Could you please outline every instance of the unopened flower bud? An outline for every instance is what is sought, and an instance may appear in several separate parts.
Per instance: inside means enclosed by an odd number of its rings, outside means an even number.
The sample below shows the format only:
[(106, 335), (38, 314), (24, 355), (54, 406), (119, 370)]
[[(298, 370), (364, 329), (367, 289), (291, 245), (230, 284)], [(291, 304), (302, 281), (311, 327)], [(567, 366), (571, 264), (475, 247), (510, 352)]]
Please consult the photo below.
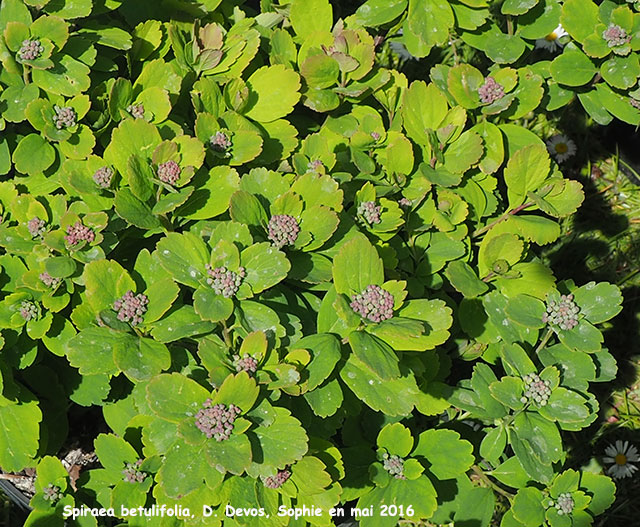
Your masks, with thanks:
[(557, 326), (564, 330), (570, 330), (578, 325), (578, 314), (580, 310), (573, 300), (573, 294), (562, 295), (560, 301), (557, 302), (553, 300), (548, 303), (546, 312), (542, 318), (542, 322), (548, 324)]
[(500, 99), (504, 96), (504, 88), (500, 84), (496, 82), (494, 78), (489, 75), (485, 80), (484, 84), (478, 89), (478, 92), (481, 102), (485, 104), (490, 104)]
[(238, 416), (241, 414), (241, 409), (233, 404), (227, 406), (221, 403), (213, 405), (211, 399), (207, 399), (203, 405), (203, 408), (199, 410), (195, 416), (195, 426), (204, 433), (207, 438), (213, 438), (218, 442), (223, 441), (229, 438), (233, 430), (233, 424)]
[(372, 201), (366, 201), (361, 203), (358, 207), (357, 212), (357, 216), (365, 223), (370, 225), (379, 224), (381, 221), (381, 207), (377, 205)]
[(393, 317), (394, 298), (392, 294), (377, 285), (369, 285), (365, 290), (353, 297), (350, 305), (351, 309), (362, 317), (376, 323)]
[(147, 296), (143, 294), (138, 294), (136, 295), (130, 290), (119, 299), (114, 302), (113, 309), (118, 312), (117, 317), (119, 321), (128, 322), (133, 326), (140, 325), (143, 321), (143, 316), (146, 312), (149, 301)]
[(286, 245), (293, 245), (297, 240), (300, 230), (297, 220), (293, 216), (287, 215), (275, 215), (270, 218), (268, 225), (268, 239), (279, 249)]
[(94, 182), (101, 188), (105, 189), (110, 187), (114, 173), (113, 169), (107, 166), (103, 166), (94, 173), (93, 178)]
[(76, 124), (77, 115), (75, 109), (71, 107), (62, 107), (54, 105), (55, 116), (54, 114), (53, 119), (54, 124), (58, 130), (75, 126)]
[(35, 39), (27, 39), (22, 42), (22, 46), (18, 52), (18, 55), (21, 60), (34, 60), (41, 56), (44, 51), (44, 47), (42, 46), (40, 41)]

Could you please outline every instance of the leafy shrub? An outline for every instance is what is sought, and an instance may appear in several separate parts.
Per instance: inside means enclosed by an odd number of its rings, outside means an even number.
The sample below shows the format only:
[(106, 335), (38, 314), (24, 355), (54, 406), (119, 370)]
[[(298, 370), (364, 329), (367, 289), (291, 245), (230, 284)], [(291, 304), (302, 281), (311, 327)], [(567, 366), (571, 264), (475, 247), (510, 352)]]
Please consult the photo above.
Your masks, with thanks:
[[(584, 198), (581, 184), (563, 176), (544, 141), (523, 125), (525, 116), (566, 107), (575, 96), (596, 122), (640, 122), (639, 76), (637, 4), (575, 0), (510, 1), (493, 8), (484, 0), (368, 0), (351, 16), (338, 20), (327, 0), (262, 1), (260, 11), (230, 0), (158, 2), (149, 20), (146, 3), (120, 0), (3, 0), (0, 9), (0, 172), (2, 296), (0, 314), (3, 341), (0, 465), (7, 472), (36, 466), (37, 480), (28, 525), (61, 525), (65, 506), (133, 508), (155, 504), (188, 508), (195, 517), (125, 517), (129, 525), (219, 525), (228, 507), (265, 509), (270, 518), (236, 515), (227, 525), (330, 525), (329, 509), (349, 503), (363, 510), (394, 505), (395, 514), (360, 518), (362, 526), (394, 526), (400, 516), (410, 520), (491, 522), (497, 496), (510, 502), (502, 527), (588, 525), (613, 502), (615, 487), (607, 476), (573, 467), (562, 438), (595, 422), (600, 406), (590, 387), (615, 378), (616, 366), (599, 327), (621, 311), (621, 291), (609, 283), (557, 281), (535, 250), (561, 236), (558, 220), (574, 214)], [(494, 64), (484, 72), (454, 56), (432, 66), (428, 83), (383, 66), (376, 52), (384, 30), (417, 58), (449, 43), (481, 51)], [(67, 418), (81, 407), (99, 409), (106, 424), (92, 439), (99, 464), (72, 480), (56, 456), (69, 434)], [(552, 60), (533, 46), (561, 24), (567, 30), (563, 51)], [(275, 514), (279, 507), (319, 507), (323, 513), (296, 521)], [(97, 525), (93, 515), (75, 518), (76, 525)], [(217, 517), (199, 514), (207, 505)]]

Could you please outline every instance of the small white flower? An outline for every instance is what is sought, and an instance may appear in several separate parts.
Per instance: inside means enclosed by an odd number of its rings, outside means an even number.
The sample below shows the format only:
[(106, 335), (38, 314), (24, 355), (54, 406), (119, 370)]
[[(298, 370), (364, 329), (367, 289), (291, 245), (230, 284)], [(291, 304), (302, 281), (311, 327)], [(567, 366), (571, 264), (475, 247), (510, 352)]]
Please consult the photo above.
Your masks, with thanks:
[(563, 135), (556, 135), (546, 141), (547, 148), (549, 152), (556, 160), (559, 163), (563, 162), (576, 154), (577, 150), (575, 143), (570, 139)]
[(569, 35), (560, 24), (557, 28), (545, 37), (540, 39), (536, 39), (535, 46), (537, 48), (542, 48), (547, 50), (553, 52), (562, 48), (563, 44), (559, 40), (560, 38)]
[(639, 468), (631, 463), (640, 461), (637, 448), (626, 441), (617, 440), (615, 445), (609, 445), (605, 450), (606, 456), (602, 457), (604, 462), (613, 464), (605, 471), (610, 475), (616, 479), (620, 479), (631, 476)]

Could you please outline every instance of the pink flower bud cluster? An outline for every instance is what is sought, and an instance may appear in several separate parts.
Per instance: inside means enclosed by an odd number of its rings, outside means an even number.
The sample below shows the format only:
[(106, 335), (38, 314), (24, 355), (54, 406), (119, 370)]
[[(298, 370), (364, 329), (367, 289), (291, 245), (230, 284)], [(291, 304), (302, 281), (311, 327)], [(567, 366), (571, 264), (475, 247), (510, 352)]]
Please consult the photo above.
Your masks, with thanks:
[(568, 295), (562, 295), (559, 303), (553, 300), (548, 303), (546, 312), (542, 318), (542, 322), (545, 323), (558, 326), (564, 330), (570, 330), (578, 325), (578, 314), (580, 309), (573, 300), (574, 296), (570, 294)]
[(39, 279), (48, 287), (55, 290), (59, 285), (62, 281), (62, 279), (57, 277), (50, 276), (47, 272), (44, 272), (39, 274)]
[(376, 323), (393, 317), (394, 298), (392, 294), (377, 285), (369, 285), (365, 290), (353, 297), (350, 307), (358, 314), (362, 317)]
[(631, 36), (627, 34), (627, 33), (623, 28), (616, 24), (610, 23), (608, 27), (602, 34), (603, 39), (607, 42), (608, 47), (612, 48), (614, 47), (621, 46), (627, 44), (631, 40)]
[(223, 295), (226, 299), (235, 296), (246, 274), (244, 268), (240, 267), (237, 273), (229, 270), (224, 266), (212, 268), (210, 264), (206, 264), (206, 269), (209, 276), (207, 279), (207, 284), (213, 288), (216, 294)]
[(40, 315), (40, 311), (39, 307), (36, 303), (32, 301), (25, 300), (21, 302), (20, 310), (20, 314), (24, 320), (28, 322), (32, 320), (38, 319)]
[(270, 476), (263, 478), (263, 482), (266, 487), (272, 489), (277, 489), (281, 487), (291, 476), (291, 471), (286, 469), (284, 470), (279, 470), (275, 476)]
[(132, 104), (128, 106), (126, 110), (130, 115), (136, 119), (144, 119), (145, 110), (143, 105), (144, 104), (141, 103), (137, 104)]
[(268, 225), (268, 239), (279, 249), (286, 245), (293, 245), (297, 239), (300, 229), (297, 219), (290, 215), (275, 215), (270, 218)]
[(412, 206), (412, 201), (405, 197), (403, 197), (398, 200), (399, 207), (400, 206), (404, 208), (408, 208)]
[(77, 114), (73, 107), (62, 107), (54, 105), (55, 114), (53, 118), (53, 122), (58, 130), (75, 126), (76, 124)]
[(540, 406), (546, 406), (546, 405), (551, 394), (550, 383), (547, 379), (543, 381), (536, 373), (524, 375), (523, 379), (525, 386), (524, 392), (521, 398), (521, 402), (526, 404), (527, 402), (532, 401), (536, 403)]
[(123, 481), (131, 483), (141, 483), (146, 478), (147, 474), (139, 470), (139, 469), (142, 464), (142, 460), (140, 459), (134, 463), (127, 463), (125, 468), (122, 472), (123, 476)]
[(357, 215), (364, 220), (367, 224), (372, 225), (381, 223), (381, 207), (377, 205), (372, 201), (366, 201), (361, 203), (358, 207), (357, 211)]
[(550, 499), (549, 506), (555, 507), (558, 515), (570, 515), (573, 511), (575, 504), (574, 500), (570, 492), (560, 493), (555, 503)]
[(396, 455), (390, 455), (387, 453), (383, 453), (383, 468), (391, 475), (397, 479), (406, 479), (403, 473), (404, 469), (404, 460)]
[(95, 238), (95, 234), (92, 229), (82, 224), (81, 221), (78, 221), (73, 225), (68, 226), (66, 230), (67, 234), (63, 237), (67, 243), (72, 246), (79, 244), (81, 241), (85, 241), (89, 243), (93, 242)]
[(640, 100), (633, 98), (632, 97), (629, 101), (632, 106), (637, 109), (640, 109)]
[(167, 161), (158, 165), (157, 174), (159, 179), (165, 183), (173, 185), (177, 182), (180, 176), (181, 171), (180, 167), (177, 162), (171, 160)]
[(93, 178), (94, 182), (101, 188), (105, 189), (110, 187), (114, 173), (113, 169), (107, 166), (103, 166), (94, 173)]
[(22, 46), (18, 52), (19, 58), (22, 60), (33, 60), (41, 56), (44, 51), (44, 48), (39, 40), (33, 39), (34, 40), (27, 39), (22, 42)]
[(256, 359), (252, 356), (246, 353), (241, 357), (237, 354), (233, 354), (233, 364), (237, 372), (244, 371), (250, 374), (256, 373), (258, 367), (258, 363)]
[(48, 484), (43, 490), (43, 499), (47, 501), (56, 502), (61, 499), (63, 495), (60, 488), (52, 484)]
[(45, 225), (45, 221), (36, 216), (27, 222), (27, 227), (32, 238), (42, 237), (46, 231)]
[(143, 322), (143, 316), (146, 312), (149, 301), (147, 296), (143, 294), (139, 294), (135, 295), (130, 289), (119, 299), (114, 302), (113, 309), (118, 312), (117, 316), (118, 320), (131, 323), (132, 326), (136, 326)]
[(485, 104), (490, 104), (500, 99), (504, 96), (504, 89), (493, 77), (489, 76), (485, 80), (484, 84), (478, 89), (478, 92), (481, 102)]
[(232, 146), (231, 140), (227, 134), (221, 131), (218, 131), (210, 137), (210, 144), (213, 150), (220, 153), (224, 153), (227, 157), (231, 156), (229, 151)]
[(232, 404), (227, 407), (226, 405), (221, 403), (212, 405), (212, 399), (207, 399), (201, 408), (195, 416), (196, 420), (195, 423), (197, 428), (205, 434), (207, 438), (213, 438), (219, 442), (229, 438), (233, 430), (233, 424), (235, 420), (241, 413), (241, 409)]
[(323, 164), (321, 160), (318, 159), (310, 161), (307, 165), (307, 167), (308, 171), (313, 172), (318, 172), (323, 166)]

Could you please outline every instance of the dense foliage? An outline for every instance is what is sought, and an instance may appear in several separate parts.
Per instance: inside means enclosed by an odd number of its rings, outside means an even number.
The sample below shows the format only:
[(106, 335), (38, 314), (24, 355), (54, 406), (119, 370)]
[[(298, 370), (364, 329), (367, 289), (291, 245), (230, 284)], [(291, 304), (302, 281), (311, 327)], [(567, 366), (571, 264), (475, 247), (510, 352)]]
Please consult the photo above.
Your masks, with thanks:
[[(637, 2), (574, 0), (369, 0), (341, 19), (327, 0), (260, 1), (260, 6), (231, 0), (168, 0), (148, 3), (131, 0), (2, 0), (0, 7), (0, 190), (1, 302), (0, 468), (9, 473), (35, 466), (38, 474), (28, 525), (62, 525), (64, 506), (132, 508), (154, 504), (189, 508), (195, 517), (128, 517), (126, 526), (219, 525), (228, 507), (264, 509), (269, 517), (236, 515), (224, 525), (330, 525), (329, 509), (347, 504), (377, 511), (360, 519), (361, 526), (393, 526), (400, 519), (489, 526), (497, 498), (510, 502), (502, 527), (587, 526), (613, 502), (615, 487), (608, 475), (570, 465), (562, 436), (591, 425), (600, 410), (591, 385), (615, 378), (616, 364), (598, 328), (621, 311), (621, 291), (609, 283), (558, 281), (535, 251), (560, 237), (559, 219), (573, 215), (585, 197), (579, 182), (564, 177), (557, 164), (565, 150), (551, 148), (525, 125), (532, 115), (578, 104), (597, 122), (640, 122), (640, 15)], [(56, 455), (74, 432), (67, 420), (83, 406), (94, 421), (97, 466), (71, 478)], [(384, 64), (390, 47), (408, 58), (443, 55), (420, 81)], [(322, 508), (320, 516), (276, 516), (280, 506)], [(559, 23), (566, 30), (553, 51), (534, 46), (539, 38), (555, 44)], [(86, 514), (68, 524), (89, 526), (106, 521)], [(395, 505), (394, 513), (381, 517), (379, 506)], [(474, 49), (474, 66), (461, 59)], [(203, 505), (218, 516), (203, 517)]]

